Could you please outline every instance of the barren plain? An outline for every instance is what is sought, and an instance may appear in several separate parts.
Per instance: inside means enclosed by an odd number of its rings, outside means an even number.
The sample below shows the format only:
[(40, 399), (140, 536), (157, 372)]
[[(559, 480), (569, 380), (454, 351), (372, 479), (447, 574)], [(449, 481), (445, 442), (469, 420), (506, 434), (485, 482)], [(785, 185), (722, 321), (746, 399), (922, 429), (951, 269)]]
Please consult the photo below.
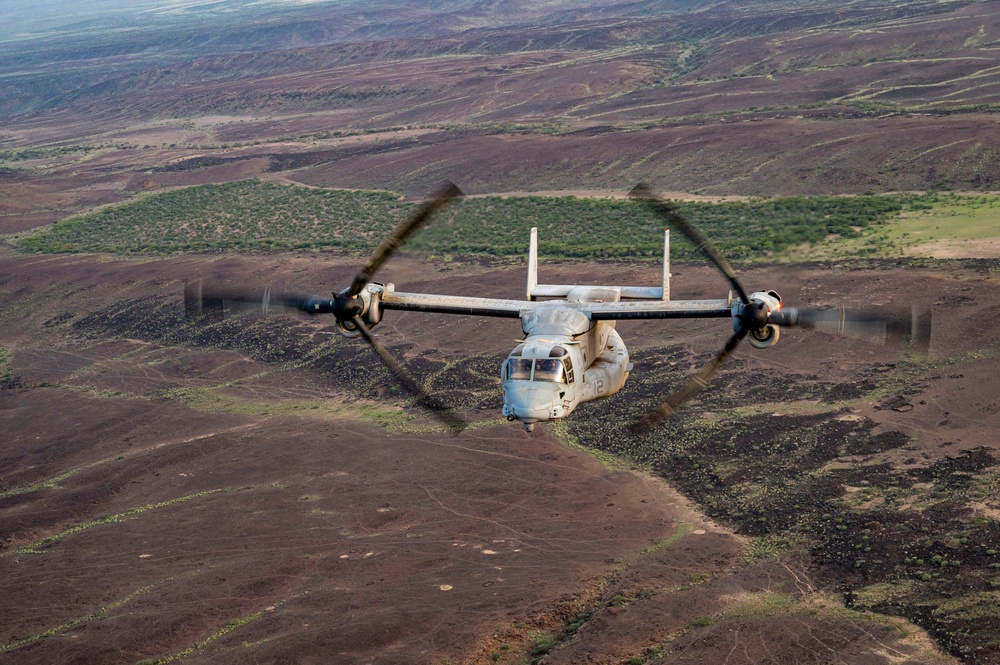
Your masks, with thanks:
[[(408, 409), (371, 352), (315, 323), (274, 318), (232, 335), (183, 320), (180, 280), (200, 273), (248, 283), (269, 275), (299, 286), (350, 276), (352, 263), (301, 256), (139, 261), (4, 256), (4, 347), (10, 360), (0, 411), (11, 444), (3, 452), (3, 648), (7, 662), (518, 662), (544, 655), (544, 662), (674, 661), (936, 663), (950, 660), (903, 616), (916, 620), (969, 662), (994, 662), (997, 652), (991, 545), (996, 536), (994, 360), (984, 315), (998, 299), (991, 264), (912, 269), (805, 268), (790, 277), (759, 268), (743, 275), (750, 282), (787, 283), (802, 302), (857, 301), (898, 293), (934, 300), (936, 324), (930, 358), (902, 360), (898, 350), (790, 333), (773, 351), (742, 351), (714, 389), (660, 437), (639, 441), (617, 433), (716, 347), (726, 332), (710, 322), (668, 326), (651, 322), (621, 326), (638, 362), (629, 391), (575, 413), (568, 430), (544, 428), (530, 435), (500, 419), (496, 367), (519, 330), (497, 335), (480, 320), (402, 313), (379, 327), (382, 339), (472, 421), (465, 433), (453, 437)], [(428, 267), (401, 259), (388, 275), (420, 289), (448, 291), (459, 277), (482, 295), (515, 296), (524, 269), (485, 265)], [(655, 268), (607, 264), (588, 267), (589, 280), (656, 281)], [(675, 289), (692, 297), (719, 279), (706, 267), (680, 267)], [(863, 541), (873, 554), (799, 527), (821, 523), (827, 510), (850, 528), (830, 533)], [(849, 546), (848, 560), (826, 561), (810, 541)], [(782, 432), (790, 428), (801, 435), (792, 458), (809, 460), (803, 468), (789, 463)], [(545, 273), (556, 282), (579, 274), (579, 264), (554, 264)], [(748, 467), (759, 463), (761, 476), (725, 479), (735, 460)], [(922, 565), (904, 563), (903, 543), (928, 552)], [(702, 516), (692, 498), (722, 518), (722, 525)], [(961, 567), (939, 567), (932, 556), (961, 559)], [(734, 449), (725, 442), (733, 436), (750, 438)], [(586, 451), (615, 454), (602, 463)]]
[[(728, 663), (1000, 663), (1000, 485), (995, 318), (1000, 227), (992, 217), (997, 183), (1000, 2), (790, 3), (448, 2), (331, 2), (295, 7), (223, 2), (152, 13), (143, 25), (99, 16), (0, 34), (0, 428), (0, 661), (14, 663)], [(625, 428), (704, 364), (729, 333), (720, 321), (620, 324), (637, 368), (624, 392), (582, 408), (565, 423), (528, 434), (500, 419), (499, 363), (522, 332), (512, 323), (409, 313), (390, 316), (375, 332), (429, 388), (471, 424), (453, 437), (422, 412), (369, 351), (319, 320), (188, 322), (180, 306), (184, 279), (200, 277), (325, 294), (349, 281), (361, 260), (348, 242), (309, 252), (226, 251), (184, 256), (34, 255), (15, 251), (19, 241), (67, 218), (193, 186), (256, 179), (292, 187), (389, 190), (417, 200), (450, 178), (471, 196), (528, 194), (618, 197), (641, 180), (680, 199), (748, 202), (777, 196), (955, 190), (979, 197), (928, 202), (852, 239), (836, 237), (807, 264), (738, 266), (748, 286), (777, 289), (791, 305), (930, 306), (934, 322), (929, 354), (789, 330), (772, 350), (741, 348), (709, 389), (651, 437), (636, 440)], [(415, 291), (520, 297), (525, 271), (517, 259), (433, 255), (396, 257), (380, 277)], [(550, 282), (657, 284), (660, 266), (645, 262), (549, 261), (541, 269)], [(723, 297), (727, 284), (708, 266), (675, 264), (674, 297)]]

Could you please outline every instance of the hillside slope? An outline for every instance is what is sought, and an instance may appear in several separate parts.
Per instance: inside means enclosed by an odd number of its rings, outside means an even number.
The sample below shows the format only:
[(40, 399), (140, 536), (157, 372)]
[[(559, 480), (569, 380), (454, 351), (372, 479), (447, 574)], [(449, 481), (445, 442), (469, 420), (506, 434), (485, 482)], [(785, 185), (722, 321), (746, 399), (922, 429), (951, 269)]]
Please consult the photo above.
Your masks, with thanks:
[[(237, 164), (240, 178), (270, 172), (310, 185), (379, 188), (422, 194), (449, 177), (472, 193), (566, 189), (626, 189), (641, 180), (668, 191), (758, 195), (935, 189), (993, 189), (998, 187), (997, 91), (1000, 84), (1000, 2), (943, 2), (802, 4), (760, 3), (685, 7), (679, 4), (595, 2), (586, 5), (456, 2), (421, 8), (416, 3), (394, 10), (378, 4), (355, 16), (352, 3), (275, 13), (270, 22), (192, 27), (184, 22), (125, 37), (41, 39), (0, 45), (4, 50), (0, 164), (40, 184), (63, 176), (98, 179), (109, 190), (133, 190), (231, 179), (206, 165)], [(64, 150), (69, 146), (86, 151), (61, 159), (25, 159), (23, 149)], [(139, 177), (168, 162), (185, 177)], [(351, 15), (368, 28), (349, 29)]]

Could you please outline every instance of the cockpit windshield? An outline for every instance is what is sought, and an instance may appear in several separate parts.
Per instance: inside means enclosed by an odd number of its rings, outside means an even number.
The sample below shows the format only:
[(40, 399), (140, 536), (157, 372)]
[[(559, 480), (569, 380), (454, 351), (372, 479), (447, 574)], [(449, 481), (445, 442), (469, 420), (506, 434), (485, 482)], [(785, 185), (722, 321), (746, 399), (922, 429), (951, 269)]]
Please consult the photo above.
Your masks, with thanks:
[(507, 361), (505, 380), (525, 381), (529, 380), (551, 382), (566, 383), (566, 378), (563, 362), (555, 359), (532, 359), (512, 358)]
[(535, 360), (534, 375), (534, 380), (538, 381), (559, 382), (565, 382), (562, 361), (554, 359), (540, 359)]
[(533, 361), (529, 359), (511, 359), (508, 361), (507, 374), (507, 380), (522, 380), (526, 381), (531, 379)]

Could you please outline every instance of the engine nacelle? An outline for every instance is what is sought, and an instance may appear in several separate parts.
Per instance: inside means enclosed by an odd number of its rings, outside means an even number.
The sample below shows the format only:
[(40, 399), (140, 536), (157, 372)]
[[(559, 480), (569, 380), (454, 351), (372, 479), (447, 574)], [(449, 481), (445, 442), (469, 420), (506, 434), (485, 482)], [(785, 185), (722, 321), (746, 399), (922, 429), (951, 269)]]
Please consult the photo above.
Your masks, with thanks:
[[(361, 302), (361, 310), (358, 315), (370, 329), (375, 326), (382, 320), (381, 299), (383, 288), (381, 284), (369, 284), (356, 296)], [(346, 337), (353, 338), (361, 334), (352, 318), (336, 321), (336, 326), (339, 332)]]
[(779, 339), (780, 331), (778, 326), (767, 323), (768, 317), (774, 312), (781, 309), (781, 299), (779, 294), (772, 290), (755, 292), (749, 295), (749, 303), (745, 304), (741, 302), (734, 303), (732, 308), (733, 316), (733, 331), (746, 330), (751, 345), (760, 349), (764, 349), (774, 345)]
[(780, 309), (781, 297), (776, 291), (771, 290), (767, 291), (760, 291), (752, 293), (749, 297), (751, 301), (759, 301), (764, 303), (768, 314), (779, 309)]

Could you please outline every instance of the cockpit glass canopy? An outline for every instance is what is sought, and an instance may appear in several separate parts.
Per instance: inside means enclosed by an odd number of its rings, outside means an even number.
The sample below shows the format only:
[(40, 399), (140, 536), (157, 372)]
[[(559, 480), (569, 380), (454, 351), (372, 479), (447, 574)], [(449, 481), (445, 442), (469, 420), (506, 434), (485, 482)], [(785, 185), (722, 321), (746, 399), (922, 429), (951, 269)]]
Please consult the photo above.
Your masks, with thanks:
[(563, 364), (560, 360), (552, 359), (536, 359), (534, 369), (534, 380), (538, 381), (559, 382), (564, 382)]
[(539, 381), (565, 383), (566, 379), (563, 362), (556, 359), (535, 359), (509, 358), (506, 370), (506, 380), (523, 381)]
[(507, 380), (522, 380), (526, 381), (531, 379), (533, 361), (529, 359), (512, 358), (508, 362)]

